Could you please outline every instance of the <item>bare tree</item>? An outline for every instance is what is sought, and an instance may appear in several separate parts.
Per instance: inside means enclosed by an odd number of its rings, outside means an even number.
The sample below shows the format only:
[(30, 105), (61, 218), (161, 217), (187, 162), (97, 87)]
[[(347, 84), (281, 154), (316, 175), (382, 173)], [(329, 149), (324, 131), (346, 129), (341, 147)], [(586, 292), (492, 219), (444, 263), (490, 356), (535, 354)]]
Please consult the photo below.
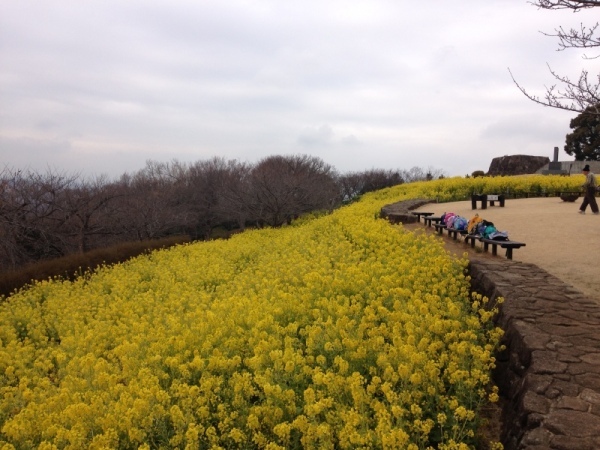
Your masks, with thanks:
[(253, 167), (250, 174), (250, 190), (251, 194), (248, 204), (252, 216), (259, 224), (263, 223), (272, 226), (280, 226), (303, 213), (320, 209), (331, 210), (341, 201), (336, 181), (336, 175), (334, 169), (318, 158), (305, 155), (295, 156), (273, 156), (265, 158)]
[(365, 185), (362, 173), (356, 172), (351, 172), (341, 175), (338, 179), (338, 183), (342, 200), (342, 202), (347, 203), (352, 201), (356, 199), (365, 192), (364, 189), (364, 185)]
[(28, 255), (23, 250), (21, 244), (24, 239), (24, 232), (23, 227), (27, 220), (27, 210), (29, 203), (29, 198), (26, 180), (21, 171), (13, 171), (9, 168), (5, 167), (0, 175), (0, 267), (5, 268), (13, 268), (22, 263), (28, 261)]
[(364, 172), (353, 172), (345, 174), (339, 177), (338, 182), (344, 202), (348, 202), (353, 200), (361, 195), (365, 193), (382, 189), (403, 183), (404, 179), (399, 171), (379, 169), (372, 169)]
[(179, 176), (176, 183), (177, 201), (185, 210), (188, 216), (186, 225), (192, 238), (200, 238), (209, 239), (214, 227), (227, 220), (221, 207), (221, 197), (220, 192), (228, 179), (229, 165), (224, 158), (215, 157), (209, 160), (201, 161), (185, 166), (180, 166)]
[[(64, 190), (62, 195), (57, 199), (56, 206), (62, 213), (61, 220), (63, 221), (65, 230), (71, 238), (76, 247), (78, 252), (83, 253), (90, 249), (90, 239), (94, 236), (108, 236), (114, 234), (114, 230), (108, 226), (109, 222), (107, 219), (111, 216), (109, 207), (115, 198), (121, 195), (114, 185), (108, 182), (106, 176), (99, 176), (89, 180), (80, 179), (75, 180)], [(100, 245), (106, 245), (103, 241)]]
[(219, 199), (219, 207), (225, 221), (225, 225), (245, 229), (246, 223), (251, 218), (251, 208), (249, 207), (252, 199), (250, 173), (251, 175), (252, 168), (250, 164), (240, 162), (236, 160), (230, 160), (227, 164), (218, 193)]
[(401, 183), (434, 177), (436, 172), (414, 168), (409, 171), (375, 170), (342, 176), (320, 158), (304, 155), (266, 157), (254, 165), (216, 157), (209, 160), (191, 163), (147, 161), (145, 168), (133, 174), (123, 174), (118, 181), (110, 181), (104, 176), (84, 179), (79, 176), (48, 171), (43, 173), (5, 168), (0, 170), (0, 270), (13, 269), (34, 261), (66, 255), (127, 241), (153, 239), (186, 232), (193, 238), (209, 238), (216, 225), (242, 229), (248, 224), (280, 226), (302, 214), (317, 210), (332, 210), (341, 204), (344, 198), (351, 199), (360, 194)]
[(59, 199), (64, 195), (66, 188), (78, 177), (74, 175), (66, 175), (49, 170), (45, 173), (5, 169), (0, 174), (0, 266), (14, 268), (20, 265), (39, 259), (61, 256), (69, 252), (68, 239), (63, 232), (64, 220), (61, 219)]
[(118, 183), (118, 188), (122, 193), (117, 203), (118, 208), (115, 212), (116, 225), (120, 233), (133, 239), (140, 240), (159, 238), (181, 230), (182, 224), (186, 222), (186, 213), (181, 206), (177, 204), (175, 192), (175, 185), (179, 168), (172, 170), (172, 164), (147, 161), (145, 168), (131, 175), (127, 174), (123, 175)]
[(596, 6), (600, 6), (600, 1), (596, 0), (538, 0), (530, 3), (543, 9), (570, 9), (576, 11), (581, 9), (594, 7)]
[(435, 169), (431, 167), (425, 169), (415, 166), (408, 170), (402, 170), (401, 173), (402, 178), (407, 182), (426, 181), (442, 178), (445, 176), (444, 171), (440, 169)]
[[(598, 106), (600, 102), (600, 74), (591, 74), (583, 68), (578, 78), (573, 79), (568, 76), (559, 74), (548, 65), (549, 71), (556, 83), (546, 87), (543, 97), (531, 94), (521, 85), (517, 82), (509, 68), (509, 72), (514, 83), (525, 96), (536, 103), (546, 106), (581, 113), (600, 114)], [(544, 33), (544, 34), (558, 39), (558, 47), (560, 51), (572, 48), (587, 49), (600, 47), (600, 38), (597, 34), (599, 22), (589, 27), (582, 24), (579, 28), (572, 28), (567, 30), (562, 27), (555, 29), (555, 33)], [(585, 9), (600, 7), (600, 1), (590, 0), (537, 0), (530, 3), (542, 9), (552, 10), (569, 9), (575, 12)], [(583, 59), (595, 59), (599, 55), (591, 56), (586, 55)]]

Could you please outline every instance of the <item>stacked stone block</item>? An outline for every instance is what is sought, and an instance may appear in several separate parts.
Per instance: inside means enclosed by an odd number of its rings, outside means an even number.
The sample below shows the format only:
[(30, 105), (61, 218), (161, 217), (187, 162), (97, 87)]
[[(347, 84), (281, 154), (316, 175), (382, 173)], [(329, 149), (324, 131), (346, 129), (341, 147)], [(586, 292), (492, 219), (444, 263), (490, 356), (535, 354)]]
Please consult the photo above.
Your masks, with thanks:
[(535, 265), (501, 259), (496, 260), (473, 258), (470, 267), (473, 289), (489, 297), (492, 304), (499, 296), (505, 299), (500, 306), (497, 323), (505, 332), (503, 343), (507, 349), (497, 356), (498, 362), (494, 377), (506, 402), (503, 414), (502, 442), (507, 450), (519, 449), (536, 450), (548, 449), (563, 450), (589, 450), (600, 449), (600, 306), (596, 302)]

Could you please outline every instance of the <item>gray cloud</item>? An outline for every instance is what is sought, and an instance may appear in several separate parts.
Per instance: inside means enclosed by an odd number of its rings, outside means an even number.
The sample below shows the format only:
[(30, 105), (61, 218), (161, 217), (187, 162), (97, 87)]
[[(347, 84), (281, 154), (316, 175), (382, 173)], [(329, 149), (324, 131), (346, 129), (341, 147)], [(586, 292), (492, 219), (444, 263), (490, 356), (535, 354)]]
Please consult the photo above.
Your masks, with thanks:
[(334, 134), (332, 128), (328, 125), (322, 125), (322, 126), (311, 128), (306, 128), (301, 134), (298, 139), (298, 143), (303, 146), (308, 147), (329, 145), (333, 138)]
[(562, 146), (571, 115), (532, 104), (514, 86), (506, 68), (510, 67), (527, 88), (540, 91), (548, 80), (546, 61), (560, 72), (575, 74), (585, 65), (592, 71), (600, 69), (600, 60), (583, 61), (579, 52), (556, 52), (556, 42), (538, 33), (585, 22), (595, 23), (594, 14), (539, 11), (524, 1), (449, 2), (440, 0), (422, 2), (379, 0), (371, 2), (262, 1), (244, 2), (139, 0), (74, 3), (65, 0), (48, 3), (0, 0), (0, 151), (2, 163), (20, 167), (27, 165), (55, 165), (68, 170), (116, 174), (141, 168), (147, 158), (193, 160), (217, 156), (253, 160), (272, 154), (309, 152), (342, 170), (360, 170), (376, 167), (402, 168), (434, 166), (460, 175), (486, 167), (494, 156), (520, 152), (548, 156), (554, 146)]
[[(540, 119), (534, 116), (529, 115), (515, 114), (516, 115), (504, 117), (491, 123), (484, 128), (481, 134), (481, 138), (485, 140), (517, 141), (526, 140), (544, 140), (550, 137), (555, 138), (564, 137), (565, 132), (564, 123), (564, 117), (557, 117), (552, 120), (549, 118)], [(567, 129), (567, 132), (571, 130)]]

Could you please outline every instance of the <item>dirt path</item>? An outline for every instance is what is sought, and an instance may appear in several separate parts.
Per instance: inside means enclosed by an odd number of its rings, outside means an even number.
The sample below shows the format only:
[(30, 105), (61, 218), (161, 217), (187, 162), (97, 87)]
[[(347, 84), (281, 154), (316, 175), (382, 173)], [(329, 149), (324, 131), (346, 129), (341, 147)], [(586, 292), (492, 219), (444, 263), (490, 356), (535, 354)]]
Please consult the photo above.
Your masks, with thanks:
[[(505, 201), (505, 207), (493, 206), (483, 210), (472, 210), (470, 201), (448, 203), (428, 204), (415, 210), (433, 212), (437, 217), (445, 212), (452, 212), (468, 219), (477, 214), (484, 219), (493, 222), (498, 230), (507, 232), (511, 240), (525, 242), (526, 246), (513, 251), (513, 260), (521, 261), (535, 264), (569, 284), (600, 303), (600, 215), (593, 215), (589, 209), (584, 216), (578, 213), (582, 198), (573, 203), (563, 201), (559, 198), (534, 198), (532, 199), (510, 199)], [(461, 256), (466, 250), (474, 257), (494, 257), (488, 254), (470, 251), (470, 247), (461, 241), (456, 241), (446, 238), (446, 246), (452, 252)], [(407, 226), (410, 230), (432, 232), (433, 228), (428, 229), (421, 223)], [(504, 250), (499, 249), (496, 258), (503, 257)]]

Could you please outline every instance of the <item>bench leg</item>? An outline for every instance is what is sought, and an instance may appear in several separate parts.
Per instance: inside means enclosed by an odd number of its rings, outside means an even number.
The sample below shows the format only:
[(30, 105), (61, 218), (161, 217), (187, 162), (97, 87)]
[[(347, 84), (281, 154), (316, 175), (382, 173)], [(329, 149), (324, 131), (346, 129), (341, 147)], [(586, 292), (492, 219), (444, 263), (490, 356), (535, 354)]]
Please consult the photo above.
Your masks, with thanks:
[(475, 239), (471, 238), (471, 247), (474, 248), (475, 248)]
[(497, 245), (493, 244), (492, 245), (492, 255), (497, 255)]
[(512, 260), (512, 247), (508, 247), (507, 249), (506, 247), (506, 258), (510, 260)]

